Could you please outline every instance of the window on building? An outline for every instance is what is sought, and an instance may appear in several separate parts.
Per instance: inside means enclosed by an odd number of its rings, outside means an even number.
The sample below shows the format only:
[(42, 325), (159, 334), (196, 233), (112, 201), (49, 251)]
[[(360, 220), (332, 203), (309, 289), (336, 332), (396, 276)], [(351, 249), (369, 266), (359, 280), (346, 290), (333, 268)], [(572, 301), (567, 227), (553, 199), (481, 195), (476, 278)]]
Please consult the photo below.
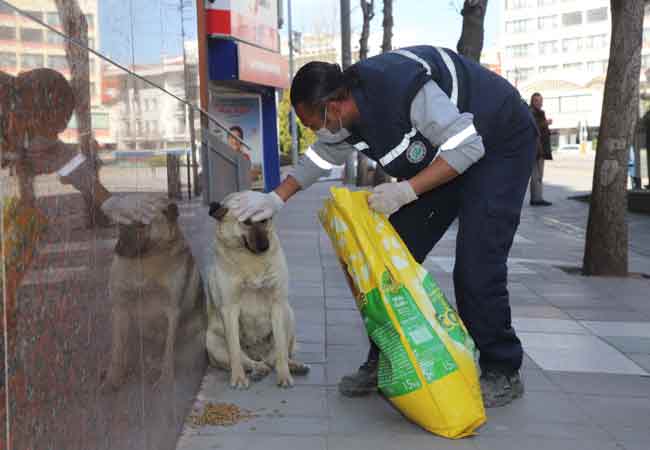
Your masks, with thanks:
[(177, 118), (176, 129), (176, 134), (179, 135), (184, 134), (185, 132), (185, 118), (183, 117), (179, 117)]
[(44, 56), (35, 54), (22, 54), (21, 57), (21, 67), (30, 69), (35, 68), (39, 68), (44, 66)]
[(60, 20), (59, 14), (56, 12), (47, 12), (46, 15), (45, 20), (46, 18), (46, 23), (53, 26), (60, 26), (61, 23)]
[(608, 60), (599, 60), (597, 61), (588, 61), (586, 67), (588, 72), (593, 73), (602, 74), (606, 73), (608, 64)]
[(16, 28), (9, 26), (0, 26), (0, 40), (15, 40), (16, 38)]
[(553, 15), (551, 16), (543, 16), (538, 18), (538, 26), (540, 30), (548, 30), (556, 28), (558, 28), (559, 24), (558, 17), (557, 15)]
[(509, 9), (520, 9), (525, 8), (532, 7), (536, 4), (535, 0), (506, 0), (506, 8)]
[(17, 65), (16, 54), (12, 52), (0, 52), (0, 68), (14, 69)]
[(558, 2), (556, 1), (558, 0), (538, 0), (537, 4), (538, 4), (539, 7), (541, 7), (553, 5)]
[(586, 21), (589, 23), (600, 22), (608, 20), (608, 7), (601, 7), (603, 8), (592, 9), (587, 11), (586, 16)]
[(93, 97), (95, 95), (96, 83), (91, 81), (89, 89), (90, 91), (90, 96)]
[(68, 70), (68, 65), (66, 57), (63, 55), (49, 55), (47, 58), (47, 67), (57, 70)]
[(49, 44), (56, 45), (63, 45), (64, 43), (64, 38), (58, 34), (52, 31), (47, 30), (47, 41)]
[(648, 26), (643, 29), (643, 46), (646, 47), (650, 47), (650, 26)]
[(44, 17), (42, 16), (44, 16), (43, 12), (25, 10), (24, 12), (30, 16), (42, 21)]
[(642, 67), (648, 69), (646, 68), (650, 68), (650, 55), (643, 55), (642, 58)]
[(547, 65), (543, 66), (540, 66), (539, 69), (539, 73), (542, 74), (559, 70), (559, 66), (557, 65)]
[(15, 11), (3, 2), (0, 2), (0, 14), (9, 15), (14, 15)]
[(90, 49), (94, 49), (95, 47), (95, 42), (94, 38), (88, 38), (88, 46)]
[(90, 28), (94, 27), (94, 15), (92, 14), (86, 14), (87, 24), (88, 22), (88, 27)]
[(44, 35), (43, 30), (34, 29), (28, 28), (24, 28), (20, 30), (20, 37), (21, 41), (26, 42), (44, 42)]
[(585, 48), (592, 49), (598, 49), (607, 48), (609, 43), (607, 34), (601, 34), (599, 35), (595, 35), (586, 37), (584, 42), (585, 44)]
[(589, 111), (591, 107), (591, 95), (575, 95), (573, 96), (566, 96), (560, 97), (560, 112), (567, 113), (580, 112)]
[(91, 72), (91, 76), (93, 76), (93, 72), (95, 71), (96, 62), (94, 58), (92, 57), (90, 57), (89, 60), (89, 71)]
[(506, 32), (511, 33), (520, 33), (530, 31), (534, 31), (534, 20), (530, 19), (526, 19), (524, 20), (520, 20), (510, 21), (506, 22)]
[(570, 38), (568, 39), (564, 39), (562, 42), (563, 52), (574, 52), (578, 51), (582, 49), (582, 39), (580, 38)]
[(510, 46), (505, 49), (511, 57), (519, 58), (524, 57), (530, 56), (533, 52), (534, 44), (522, 44), (520, 45)]
[(567, 71), (579, 71), (583, 70), (584, 66), (585, 65), (581, 62), (576, 62), (578, 63), (568, 63), (563, 65), (563, 69)]
[(573, 26), (582, 24), (582, 12), (580, 11), (576, 11), (578, 12), (574, 12), (562, 14), (562, 22), (563, 26)]
[(516, 84), (517, 83), (524, 82), (531, 78), (534, 72), (534, 68), (530, 67), (524, 68), (518, 68), (511, 70), (506, 71), (506, 78), (510, 81)]
[(558, 113), (560, 110), (560, 102), (559, 98), (555, 97), (544, 97), (544, 110), (548, 113)]
[(539, 43), (539, 51), (540, 55), (549, 55), (553, 54), (558, 53), (559, 49), (558, 41), (544, 41)]

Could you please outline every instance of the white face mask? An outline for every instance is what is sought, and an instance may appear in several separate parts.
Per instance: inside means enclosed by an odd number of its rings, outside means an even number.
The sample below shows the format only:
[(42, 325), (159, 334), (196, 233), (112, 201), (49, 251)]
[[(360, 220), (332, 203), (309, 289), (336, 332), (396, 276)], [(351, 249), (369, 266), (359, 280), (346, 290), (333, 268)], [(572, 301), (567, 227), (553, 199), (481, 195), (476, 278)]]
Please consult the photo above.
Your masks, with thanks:
[(341, 142), (345, 139), (349, 137), (351, 134), (347, 129), (343, 127), (341, 118), (339, 116), (339, 129), (337, 132), (333, 132), (326, 128), (327, 118), (327, 103), (325, 106), (325, 116), (323, 126), (318, 130), (315, 133), (319, 139), (321, 141), (326, 144), (336, 144)]

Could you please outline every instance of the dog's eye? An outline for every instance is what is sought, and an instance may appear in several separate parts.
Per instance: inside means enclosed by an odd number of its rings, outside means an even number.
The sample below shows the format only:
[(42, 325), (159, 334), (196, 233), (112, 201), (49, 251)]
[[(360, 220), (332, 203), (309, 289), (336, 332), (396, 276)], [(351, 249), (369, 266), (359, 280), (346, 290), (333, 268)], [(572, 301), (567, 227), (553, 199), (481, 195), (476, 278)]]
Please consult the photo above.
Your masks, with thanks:
[(243, 222), (243, 223), (248, 226), (251, 226), (252, 224), (252, 223), (251, 219), (248, 219)]

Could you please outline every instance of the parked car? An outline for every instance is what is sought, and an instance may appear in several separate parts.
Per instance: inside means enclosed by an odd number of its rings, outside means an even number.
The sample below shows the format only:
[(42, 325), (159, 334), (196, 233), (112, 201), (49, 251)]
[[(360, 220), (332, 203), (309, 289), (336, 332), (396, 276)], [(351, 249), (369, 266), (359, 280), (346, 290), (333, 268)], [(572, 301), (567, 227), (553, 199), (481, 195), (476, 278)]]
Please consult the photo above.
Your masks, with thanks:
[(560, 152), (579, 152), (580, 150), (580, 145), (578, 144), (563, 144), (558, 147), (557, 151)]

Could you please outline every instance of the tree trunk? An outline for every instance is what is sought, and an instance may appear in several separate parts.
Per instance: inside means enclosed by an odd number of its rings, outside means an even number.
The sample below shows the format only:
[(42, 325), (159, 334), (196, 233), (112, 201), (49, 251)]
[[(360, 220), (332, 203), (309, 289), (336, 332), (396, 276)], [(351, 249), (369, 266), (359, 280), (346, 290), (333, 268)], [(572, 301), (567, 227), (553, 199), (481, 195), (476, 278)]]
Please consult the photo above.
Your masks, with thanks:
[(393, 19), (393, 0), (384, 0), (383, 19), (383, 32), (382, 49), (382, 53), (387, 52), (392, 50), (392, 39), (393, 33), (392, 31), (394, 22)]
[[(88, 24), (85, 16), (79, 5), (77, 0), (55, 0), (57, 9), (64, 32), (69, 39), (65, 39), (65, 46), (66, 56), (71, 75), (70, 84), (74, 92), (79, 146), (81, 153), (93, 162), (96, 172), (98, 168), (97, 154), (95, 150), (96, 146), (92, 144), (92, 127), (90, 109), (90, 79), (88, 51), (72, 43), (70, 39), (74, 40), (88, 46)], [(87, 226), (92, 227), (99, 225), (107, 225), (111, 222), (95, 204), (94, 199), (94, 193), (82, 193), (86, 207), (87, 217)]]
[[(392, 51), (392, 35), (393, 37), (392, 29), (394, 24), (393, 17), (393, 0), (384, 0), (383, 19), (383, 30), (382, 53)], [(391, 181), (391, 177), (384, 171), (382, 167), (378, 164), (375, 170), (372, 182), (373, 187), (383, 183)]]
[(368, 57), (368, 43), (370, 31), (370, 23), (374, 17), (374, 0), (360, 0), (360, 4), (363, 16), (362, 33), (361, 31), (360, 42), (359, 59), (362, 60)]
[[(360, 0), (360, 4), (363, 16), (363, 22), (360, 43), (359, 60), (367, 58), (368, 54), (368, 43), (370, 31), (370, 23), (374, 16), (374, 0)], [(357, 176), (356, 185), (361, 187), (370, 185), (370, 182), (368, 170), (368, 158), (361, 152), (357, 152)]]
[(620, 0), (611, 0), (612, 27), (609, 65), (606, 79), (600, 129), (597, 150), (583, 264), (584, 275), (626, 276), (628, 271), (628, 230), (626, 222), (627, 200), (626, 196), (628, 155), (636, 123), (639, 100), (639, 85), (644, 9), (644, 2)]
[(484, 21), (488, 0), (465, 0), (463, 8), (461, 11), (463, 18), (462, 33), (457, 45), (457, 50), (459, 54), (470, 58), (479, 63), (484, 41)]

